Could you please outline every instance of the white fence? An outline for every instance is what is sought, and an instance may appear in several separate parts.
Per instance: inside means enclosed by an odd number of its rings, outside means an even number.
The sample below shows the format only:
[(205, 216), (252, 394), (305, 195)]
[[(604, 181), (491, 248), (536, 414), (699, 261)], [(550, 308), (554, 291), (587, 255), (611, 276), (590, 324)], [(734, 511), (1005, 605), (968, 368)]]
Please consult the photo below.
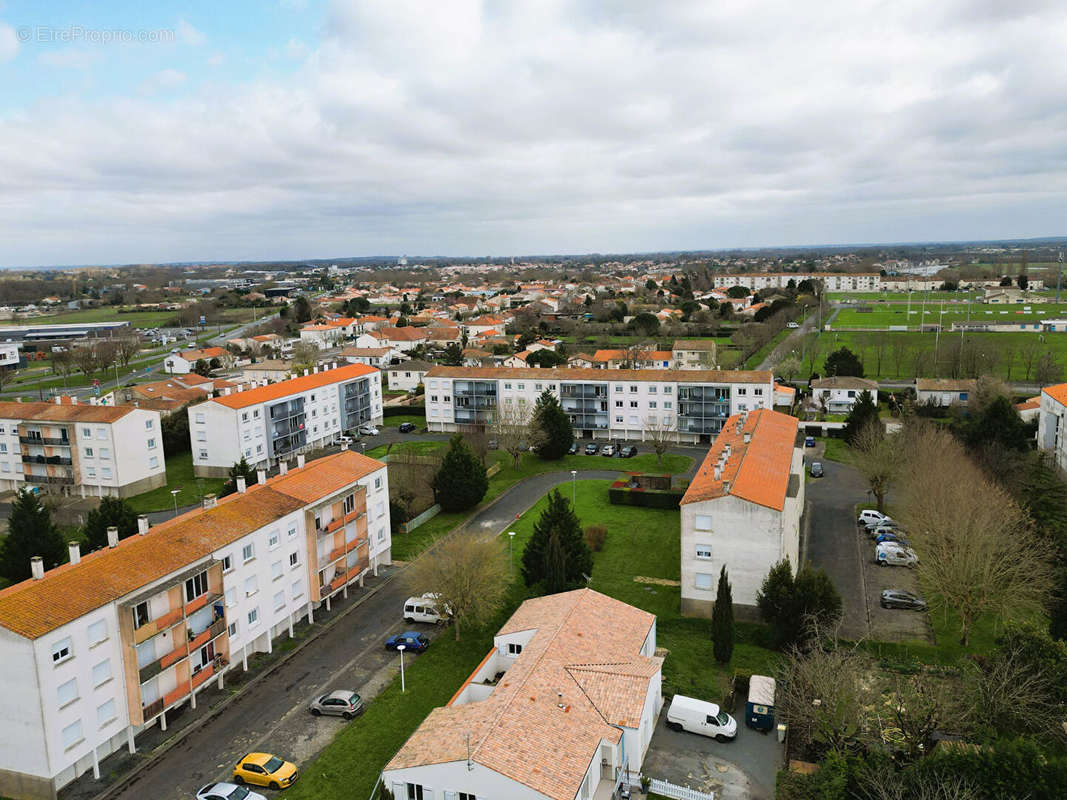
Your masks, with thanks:
[(655, 793), (677, 800), (714, 800), (715, 796), (713, 792), (703, 792), (692, 789), (663, 780), (653, 778), (651, 781), (650, 790)]

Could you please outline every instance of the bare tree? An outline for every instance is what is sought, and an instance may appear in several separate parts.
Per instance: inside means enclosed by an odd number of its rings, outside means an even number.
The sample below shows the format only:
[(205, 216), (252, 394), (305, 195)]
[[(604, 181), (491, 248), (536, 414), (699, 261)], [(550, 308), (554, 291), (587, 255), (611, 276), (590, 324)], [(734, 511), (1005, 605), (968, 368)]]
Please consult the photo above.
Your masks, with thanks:
[(1011, 339), (1007, 339), (1001, 346), (1001, 351), (1002, 359), (1005, 369), (1005, 380), (1011, 382), (1011, 374), (1015, 361), (1016, 349)]
[(886, 434), (880, 421), (873, 420), (857, 432), (851, 445), (854, 456), (853, 463), (863, 476), (875, 498), (878, 510), (883, 510), (886, 496), (902, 467), (898, 444), (902, 441), (901, 434)]
[(1024, 340), (1025, 342), (1019, 349), (1020, 362), (1024, 372), (1024, 380), (1029, 382), (1036, 362), (1041, 350), (1041, 343), (1036, 336), (1029, 336)]
[(1038, 384), (1045, 385), (1056, 383), (1062, 380), (1063, 370), (1052, 351), (1048, 350), (1039, 357), (1035, 366), (1035, 379)]
[(901, 335), (890, 336), (890, 356), (894, 365), (895, 377), (900, 377), (901, 369), (909, 351), (906, 337)]
[(801, 360), (793, 353), (780, 360), (776, 366), (776, 370), (788, 383), (802, 368)]
[(673, 417), (666, 415), (660, 418), (645, 417), (642, 434), (643, 440), (649, 442), (657, 456), (657, 467), (662, 467), (662, 457), (672, 444), (677, 443), (678, 439), (677, 427)]
[(133, 335), (115, 339), (115, 354), (121, 365), (126, 368), (134, 356), (140, 351), (142, 343), (139, 336)]
[[(513, 460), (513, 467), (518, 470), (522, 453), (534, 441), (535, 435), (531, 430), (532, 410), (526, 403), (498, 403), (491, 429), (493, 435), (497, 441), (499, 448), (510, 454)], [(513, 398), (517, 401), (522, 398)]]
[(99, 349), (99, 345), (95, 343), (86, 343), (73, 349), (72, 354), (73, 361), (77, 366), (78, 370), (82, 372), (86, 377), (91, 379), (102, 366)]
[(974, 800), (978, 795), (965, 777), (943, 771), (928, 770), (909, 773), (906, 784), (902, 779), (896, 767), (887, 763), (881, 763), (876, 766), (867, 764), (864, 768), (859, 781), (861, 793), (857, 796), (865, 800)]
[(817, 331), (804, 335), (802, 351), (803, 357), (807, 364), (807, 375), (813, 375), (821, 352), (819, 333)]
[(315, 343), (310, 341), (302, 341), (295, 344), (293, 348), (292, 364), (294, 370), (311, 369), (317, 365), (319, 360), (320, 350), (319, 346)]
[(71, 347), (67, 345), (58, 350), (51, 351), (51, 363), (53, 372), (64, 377), (64, 379), (74, 371), (75, 365), (73, 354)]
[(450, 613), (456, 641), (460, 639), (461, 625), (479, 626), (491, 620), (501, 607), (508, 589), (509, 566), (507, 552), (499, 539), (485, 539), (463, 531), (439, 541), (413, 563), (411, 581), (418, 592), (438, 594), (437, 607)]

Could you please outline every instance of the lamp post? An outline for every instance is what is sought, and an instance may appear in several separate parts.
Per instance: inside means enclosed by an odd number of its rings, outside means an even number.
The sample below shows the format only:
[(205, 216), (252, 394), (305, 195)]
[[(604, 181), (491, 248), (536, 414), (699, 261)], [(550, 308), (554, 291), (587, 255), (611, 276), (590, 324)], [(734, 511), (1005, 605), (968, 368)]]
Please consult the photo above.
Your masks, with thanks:
[(406, 692), (404, 665), (403, 653), (405, 649), (405, 645), (397, 645), (397, 649), (400, 654), (400, 668), (402, 688), (402, 693)]
[(174, 510), (174, 517), (176, 517), (178, 512), (177, 511), (177, 496), (181, 489), (175, 489), (170, 492), (172, 494)]
[(572, 506), (576, 503), (576, 478), (577, 470), (571, 470), (572, 480)]
[(514, 569), (513, 564), (513, 542), (515, 535), (515, 531), (508, 531), (509, 543), (509, 574), (512, 578), (513, 576)]

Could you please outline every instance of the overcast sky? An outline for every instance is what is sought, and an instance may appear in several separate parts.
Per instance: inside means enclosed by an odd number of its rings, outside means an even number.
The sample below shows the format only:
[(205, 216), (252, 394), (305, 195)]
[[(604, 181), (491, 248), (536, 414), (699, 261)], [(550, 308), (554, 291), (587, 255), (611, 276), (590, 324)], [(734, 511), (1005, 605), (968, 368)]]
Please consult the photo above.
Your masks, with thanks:
[(1067, 2), (1015, 0), (785, 0), (567, 2), (563, 0), (404, 0), (158, 3), (0, 1), (0, 266), (321, 257), (390, 254), (495, 255), (642, 251), (799, 244), (1032, 237), (1067, 234)]

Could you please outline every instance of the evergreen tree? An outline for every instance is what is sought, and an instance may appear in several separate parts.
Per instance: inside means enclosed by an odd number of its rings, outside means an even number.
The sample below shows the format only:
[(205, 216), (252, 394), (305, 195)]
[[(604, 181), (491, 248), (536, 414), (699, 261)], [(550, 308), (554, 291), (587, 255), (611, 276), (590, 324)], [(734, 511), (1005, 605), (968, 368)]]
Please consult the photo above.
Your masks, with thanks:
[(844, 429), (844, 437), (850, 445), (855, 441), (858, 434), (870, 424), (880, 425), (878, 407), (869, 391), (864, 390), (856, 399), (846, 419), (846, 425)]
[(719, 578), (716, 599), (713, 610), (712, 621), (713, 652), (716, 660), (724, 664), (728, 663), (732, 656), (735, 635), (732, 596), (732, 591), (725, 564), (722, 566)]
[(21, 490), (12, 504), (8, 525), (8, 534), (3, 540), (0, 556), (0, 574), (13, 583), (28, 579), (31, 575), (31, 558), (38, 555), (42, 558), (45, 569), (53, 568), (66, 561), (67, 549), (62, 535), (51, 519), (50, 511), (43, 505), (35, 492)]
[(864, 369), (859, 357), (846, 347), (842, 347), (828, 355), (824, 363), (824, 374), (829, 377), (836, 376), (864, 377)]
[(294, 304), (294, 318), (297, 323), (305, 323), (311, 321), (312, 311), (311, 306), (306, 296), (300, 295), (296, 300)]
[(449, 448), (433, 481), (433, 487), (436, 499), (445, 511), (453, 512), (466, 510), (481, 501), (488, 488), (488, 479), (485, 466), (475, 455), (461, 434), (451, 437)]
[(209, 363), (203, 359), (199, 359), (194, 363), (193, 372), (203, 377), (209, 377), (211, 370)]
[(441, 359), (441, 364), (449, 366), (462, 366), (464, 359), (461, 347), (457, 343), (453, 342), (448, 344)]
[(553, 460), (561, 458), (566, 454), (574, 439), (573, 427), (568, 415), (562, 408), (558, 399), (551, 391), (545, 390), (537, 399), (530, 427), (534, 430), (535, 450), (542, 459)]
[[(522, 558), (522, 571), (525, 584), (531, 586), (543, 583), (547, 591), (560, 591), (580, 586), (584, 581), (584, 575), (590, 575), (593, 567), (592, 553), (585, 541), (579, 520), (567, 499), (556, 489), (548, 495), (548, 504), (535, 524), (532, 537), (525, 547)], [(562, 552), (562, 570), (558, 561), (559, 557), (550, 541), (553, 536), (558, 537), (558, 545)], [(552, 574), (548, 574), (550, 562)]]
[(97, 507), (89, 512), (82, 530), (90, 551), (108, 546), (107, 527), (117, 527), (120, 540), (132, 535), (138, 531), (137, 515), (127, 502), (120, 498), (105, 496)]
[(757, 604), (762, 619), (772, 626), (776, 646), (783, 648), (801, 639), (812, 622), (823, 625), (831, 624), (841, 616), (842, 600), (831, 580), (821, 568), (817, 570), (806, 563), (794, 576), (788, 558), (774, 565), (769, 572), (757, 594)]
[(246, 482), (246, 486), (250, 486), (256, 483), (258, 478), (256, 470), (251, 467), (247, 462), (243, 455), (242, 458), (231, 467), (228, 474), (228, 478), (218, 496), (223, 497), (237, 492), (237, 478), (244, 477)]

